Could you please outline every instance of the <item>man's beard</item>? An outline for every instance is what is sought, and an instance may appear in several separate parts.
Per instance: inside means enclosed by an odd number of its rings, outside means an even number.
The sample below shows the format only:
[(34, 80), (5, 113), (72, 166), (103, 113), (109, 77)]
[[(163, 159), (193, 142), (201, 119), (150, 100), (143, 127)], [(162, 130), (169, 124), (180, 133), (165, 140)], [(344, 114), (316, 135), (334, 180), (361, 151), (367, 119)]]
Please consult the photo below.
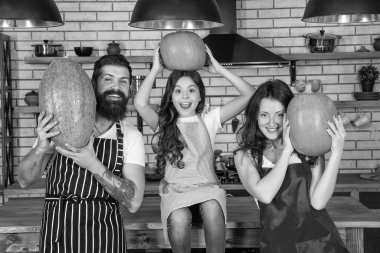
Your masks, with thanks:
[[(126, 97), (124, 93), (118, 90), (108, 90), (110, 91), (106, 91), (102, 94), (97, 94), (96, 98), (97, 102), (97, 112), (104, 117), (110, 120), (117, 121), (123, 119), (125, 116), (127, 109), (128, 98)], [(121, 100), (111, 100), (107, 99), (108, 94), (109, 95), (116, 95), (120, 96)]]

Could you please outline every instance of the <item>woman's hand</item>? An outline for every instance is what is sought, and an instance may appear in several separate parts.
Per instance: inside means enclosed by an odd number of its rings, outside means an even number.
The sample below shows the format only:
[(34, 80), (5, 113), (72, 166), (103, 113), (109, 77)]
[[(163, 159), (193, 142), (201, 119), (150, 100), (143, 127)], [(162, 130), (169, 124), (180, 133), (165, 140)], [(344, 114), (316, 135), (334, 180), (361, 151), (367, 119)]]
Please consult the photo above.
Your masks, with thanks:
[(55, 136), (59, 135), (61, 133), (58, 131), (50, 132), (50, 130), (58, 124), (58, 120), (51, 120), (53, 119), (53, 115), (46, 115), (46, 111), (42, 111), (38, 117), (37, 130), (37, 137), (38, 141), (36, 147), (39, 151), (44, 152), (48, 151), (51, 147), (51, 143), (50, 139)]
[(287, 118), (286, 114), (284, 114), (283, 121), (283, 146), (284, 150), (287, 150), (292, 153), (294, 150), (294, 148), (290, 140), (290, 127), (289, 120)]
[(153, 57), (153, 61), (152, 70), (156, 71), (157, 72), (161, 71), (163, 67), (161, 59), (159, 50), (160, 48), (160, 46), (157, 46), (154, 51)]
[(208, 61), (209, 65), (208, 70), (210, 73), (220, 73), (220, 71), (223, 67), (213, 56), (211, 51), (206, 44), (205, 44), (207, 56)]
[(57, 146), (56, 150), (65, 156), (71, 158), (77, 164), (81, 167), (89, 170), (90, 171), (96, 167), (100, 162), (97, 157), (96, 155), (93, 147), (94, 137), (95, 136), (91, 135), (89, 142), (86, 146), (82, 148), (78, 148), (74, 147), (69, 144), (66, 143), (65, 145), (67, 149), (62, 148)]
[(331, 151), (337, 151), (342, 152), (343, 150), (346, 134), (341, 117), (340, 116), (336, 117), (334, 114), (333, 119), (334, 123), (330, 120), (328, 120), (326, 130), (331, 137), (332, 138)]

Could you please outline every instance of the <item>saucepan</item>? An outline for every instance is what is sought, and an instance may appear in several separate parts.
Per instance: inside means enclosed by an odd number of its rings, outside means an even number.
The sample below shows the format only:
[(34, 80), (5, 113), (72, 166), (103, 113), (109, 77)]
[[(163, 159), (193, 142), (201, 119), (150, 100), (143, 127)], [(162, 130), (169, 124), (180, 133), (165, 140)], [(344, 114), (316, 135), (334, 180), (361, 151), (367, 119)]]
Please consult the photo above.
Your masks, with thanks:
[(322, 29), (319, 33), (315, 33), (303, 35), (308, 41), (307, 45), (311, 53), (322, 53), (333, 52), (334, 48), (338, 44), (338, 40), (342, 38), (340, 37), (342, 36), (325, 33), (326, 32)]
[(35, 56), (38, 57), (53, 57), (58, 56), (58, 50), (61, 45), (55, 44), (49, 44), (49, 41), (45, 39), (43, 44), (38, 44), (32, 45), (35, 49)]

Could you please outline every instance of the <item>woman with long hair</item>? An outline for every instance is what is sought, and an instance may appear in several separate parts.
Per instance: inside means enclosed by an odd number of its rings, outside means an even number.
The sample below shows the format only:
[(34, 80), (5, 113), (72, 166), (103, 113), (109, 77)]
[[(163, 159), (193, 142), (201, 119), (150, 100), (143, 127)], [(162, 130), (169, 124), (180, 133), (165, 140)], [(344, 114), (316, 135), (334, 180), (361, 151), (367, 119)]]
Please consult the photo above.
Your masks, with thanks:
[(238, 133), (239, 144), (235, 156), (235, 164), (240, 178), (245, 188), (258, 202), (260, 210), (260, 219), (263, 230), (260, 243), (261, 253), (310, 253), (314, 252), (327, 253), (348, 253), (336, 227), (324, 208), (333, 194), (346, 135), (341, 118), (336, 116), (326, 123), (326, 130), (332, 139), (330, 159), (325, 167), (324, 155), (316, 157), (307, 157), (295, 151), (290, 140), (289, 133), (290, 126), (286, 116), (286, 109), (293, 96), (292, 92), (287, 84), (279, 80), (271, 80), (261, 84), (250, 100), (245, 112), (245, 121)]

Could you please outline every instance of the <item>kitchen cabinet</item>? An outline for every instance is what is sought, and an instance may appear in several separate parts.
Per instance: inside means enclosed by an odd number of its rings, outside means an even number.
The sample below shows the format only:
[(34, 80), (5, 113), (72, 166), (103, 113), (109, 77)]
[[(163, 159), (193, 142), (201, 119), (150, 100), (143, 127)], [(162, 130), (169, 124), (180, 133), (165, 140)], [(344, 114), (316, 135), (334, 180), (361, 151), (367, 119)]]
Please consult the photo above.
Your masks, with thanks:
[(12, 85), (11, 70), (10, 47), (10, 37), (4, 34), (0, 34), (0, 72), (1, 92), (0, 96), (1, 102), (0, 115), (1, 113), (1, 141), (2, 163), (2, 178), (0, 192), (1, 204), (5, 202), (4, 195), (4, 188), (11, 184), (14, 182), (13, 175), (13, 158), (12, 135)]

